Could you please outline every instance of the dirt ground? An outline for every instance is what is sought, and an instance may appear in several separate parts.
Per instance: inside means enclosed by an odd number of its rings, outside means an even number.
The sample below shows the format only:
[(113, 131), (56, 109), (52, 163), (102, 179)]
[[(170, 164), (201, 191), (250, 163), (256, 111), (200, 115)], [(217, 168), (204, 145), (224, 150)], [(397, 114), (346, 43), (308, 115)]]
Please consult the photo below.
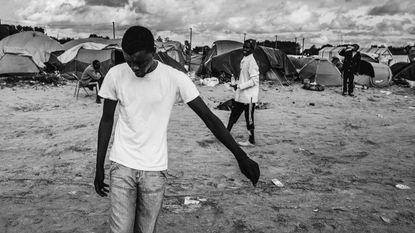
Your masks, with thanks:
[[(330, 88), (322, 92), (305, 91), (298, 85), (289, 87), (275, 86), (263, 83), (261, 89), (261, 101), (270, 103), (269, 108), (256, 111), (257, 147), (245, 149), (260, 164), (261, 176), (258, 186), (254, 188), (240, 172), (231, 153), (217, 141), (196, 115), (187, 106), (180, 104), (174, 107), (169, 127), (169, 158), (168, 185), (158, 226), (161, 233), (226, 232), (238, 233), (283, 232), (415, 232), (415, 108), (415, 90), (396, 87), (381, 89), (356, 90), (356, 98), (340, 96), (340, 88)], [(107, 232), (109, 200), (96, 195), (92, 184), (94, 176), (97, 128), (103, 105), (94, 104), (94, 95), (87, 97), (82, 90), (78, 101), (73, 97), (74, 83), (59, 87), (31, 86), (0, 89), (0, 159), (0, 232), (9, 233), (38, 232)], [(233, 96), (224, 86), (213, 87), (199, 87), (203, 98), (211, 108)], [(231, 133), (239, 140), (245, 139), (244, 120), (242, 117)], [(194, 205), (184, 205), (183, 200), (187, 196), (204, 200)], [(213, 109), (225, 124), (230, 112)], [(276, 178), (283, 183), (285, 187), (279, 188), (270, 181)], [(396, 188), (396, 184), (406, 184), (412, 189), (402, 190)], [(392, 91), (389, 95), (380, 91)]]

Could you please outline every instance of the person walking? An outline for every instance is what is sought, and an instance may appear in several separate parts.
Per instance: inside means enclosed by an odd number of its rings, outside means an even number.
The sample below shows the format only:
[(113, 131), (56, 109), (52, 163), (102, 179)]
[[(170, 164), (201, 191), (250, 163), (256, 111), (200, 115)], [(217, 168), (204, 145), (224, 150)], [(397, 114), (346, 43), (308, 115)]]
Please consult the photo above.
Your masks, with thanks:
[[(98, 145), (94, 184), (96, 192), (101, 196), (106, 196), (110, 191), (110, 220), (109, 224), (110, 232), (117, 233), (151, 233), (156, 232), (157, 221), (162, 205), (166, 184), (168, 163), (167, 140), (167, 128), (172, 108), (178, 98), (185, 103), (201, 118), (210, 130), (234, 155), (241, 171), (253, 184), (257, 184), (260, 174), (259, 166), (256, 162), (250, 159), (234, 140), (219, 118), (213, 114), (202, 99), (196, 87), (186, 74), (160, 62), (154, 60), (155, 48), (153, 35), (149, 29), (141, 26), (133, 26), (128, 29), (123, 36), (121, 45), (126, 62), (112, 67), (108, 72), (103, 82), (99, 95), (104, 98), (103, 111), (98, 130)], [(114, 123), (114, 115), (117, 105), (119, 114), (115, 129), (115, 135), (109, 158), (111, 162), (110, 171), (110, 186), (104, 182), (104, 163)]]
[(248, 140), (243, 142), (238, 142), (242, 146), (254, 146), (256, 142), (255, 139), (254, 128), (255, 130), (254, 121), (254, 116), (255, 106), (258, 101), (259, 89), (259, 68), (255, 59), (253, 55), (253, 52), (256, 47), (256, 41), (252, 39), (244, 41), (243, 48), (243, 53), (244, 57), (241, 61), (240, 68), (240, 73), (238, 83), (231, 83), (231, 85), (235, 91), (235, 97), (234, 102), (229, 119), (228, 123), (227, 128), (230, 131), (238, 120), (241, 114), (244, 113), (248, 135)]

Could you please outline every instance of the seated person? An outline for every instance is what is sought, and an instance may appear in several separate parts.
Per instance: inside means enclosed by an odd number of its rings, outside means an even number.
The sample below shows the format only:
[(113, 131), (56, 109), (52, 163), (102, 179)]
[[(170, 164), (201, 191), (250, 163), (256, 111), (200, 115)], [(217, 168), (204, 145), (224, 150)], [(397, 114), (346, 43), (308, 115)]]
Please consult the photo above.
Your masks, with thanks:
[(87, 87), (91, 90), (95, 87), (96, 87), (97, 97), (96, 102), (99, 103), (101, 102), (99, 97), (98, 94), (99, 89), (101, 86), (103, 80), (103, 76), (100, 70), (100, 63), (98, 60), (94, 60), (91, 65), (90, 65), (85, 69), (83, 73), (80, 81), (80, 85), (83, 87)]

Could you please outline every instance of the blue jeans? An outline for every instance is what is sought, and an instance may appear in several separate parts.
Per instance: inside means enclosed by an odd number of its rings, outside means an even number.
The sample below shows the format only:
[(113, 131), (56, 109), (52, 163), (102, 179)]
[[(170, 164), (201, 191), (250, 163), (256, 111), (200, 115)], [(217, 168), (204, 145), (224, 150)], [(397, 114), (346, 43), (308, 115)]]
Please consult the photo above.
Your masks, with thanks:
[(156, 232), (156, 227), (157, 221), (162, 205), (166, 182), (166, 171), (145, 171), (132, 169), (111, 161), (110, 176), (110, 194), (111, 198), (110, 225), (110, 232), (115, 233), (152, 233)]

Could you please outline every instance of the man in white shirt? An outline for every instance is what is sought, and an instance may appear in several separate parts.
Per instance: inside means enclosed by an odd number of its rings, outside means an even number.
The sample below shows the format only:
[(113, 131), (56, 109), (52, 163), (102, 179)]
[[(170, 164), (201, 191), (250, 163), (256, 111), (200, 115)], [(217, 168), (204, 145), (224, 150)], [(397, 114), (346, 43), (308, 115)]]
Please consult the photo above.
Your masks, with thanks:
[(230, 131), (239, 118), (243, 111), (244, 113), (249, 137), (248, 141), (244, 142), (238, 142), (242, 146), (252, 146), (255, 144), (254, 127), (254, 115), (255, 105), (258, 101), (259, 89), (259, 68), (253, 55), (253, 52), (256, 46), (256, 41), (251, 39), (245, 41), (243, 47), (243, 52), (244, 56), (241, 62), (240, 68), (240, 72), (238, 84), (232, 85), (235, 90), (235, 99), (234, 103), (229, 120), (227, 128)]
[[(149, 29), (139, 26), (133, 26), (126, 31), (122, 40), (122, 48), (126, 62), (110, 69), (105, 78), (99, 93), (104, 100), (103, 113), (99, 127), (96, 171), (94, 183), (96, 192), (101, 196), (107, 196), (109, 186), (111, 193), (110, 231), (120, 233), (135, 232), (150, 233), (154, 232), (161, 207), (166, 184), (167, 156), (167, 127), (172, 108), (177, 99), (181, 99), (201, 118), (212, 132), (234, 155), (241, 171), (255, 186), (259, 178), (260, 173), (258, 164), (249, 158), (233, 139), (229, 132), (218, 118), (213, 114), (200, 97), (198, 90), (187, 75), (171, 67), (154, 60), (154, 37)], [(109, 158), (111, 162), (110, 175), (110, 186), (104, 184), (104, 162), (113, 126), (114, 114), (117, 104), (119, 113), (113, 144)]]

